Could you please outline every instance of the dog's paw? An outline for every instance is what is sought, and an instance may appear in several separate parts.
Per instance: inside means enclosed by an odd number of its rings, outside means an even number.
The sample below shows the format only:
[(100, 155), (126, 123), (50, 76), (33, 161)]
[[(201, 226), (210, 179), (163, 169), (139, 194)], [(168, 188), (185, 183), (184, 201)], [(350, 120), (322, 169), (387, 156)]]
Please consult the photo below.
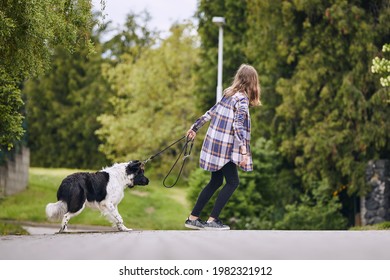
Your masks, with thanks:
[(132, 231), (133, 230), (128, 228), (122, 224), (118, 224), (117, 227), (118, 230), (124, 232), (128, 231)]
[(62, 226), (64, 227), (61, 227), (59, 231), (56, 233), (66, 233), (68, 230), (66, 226)]

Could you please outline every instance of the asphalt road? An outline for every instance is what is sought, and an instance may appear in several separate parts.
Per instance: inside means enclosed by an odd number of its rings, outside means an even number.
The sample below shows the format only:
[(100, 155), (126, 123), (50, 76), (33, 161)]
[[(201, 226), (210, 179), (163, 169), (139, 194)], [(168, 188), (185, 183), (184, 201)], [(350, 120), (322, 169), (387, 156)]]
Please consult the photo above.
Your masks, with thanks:
[(36, 234), (28, 236), (0, 236), (0, 259), (5, 260), (149, 260), (390, 260), (390, 231), (384, 231), (226, 231), (193, 231), (189, 230), (177, 231), (162, 231), (102, 232), (77, 232), (62, 234)]

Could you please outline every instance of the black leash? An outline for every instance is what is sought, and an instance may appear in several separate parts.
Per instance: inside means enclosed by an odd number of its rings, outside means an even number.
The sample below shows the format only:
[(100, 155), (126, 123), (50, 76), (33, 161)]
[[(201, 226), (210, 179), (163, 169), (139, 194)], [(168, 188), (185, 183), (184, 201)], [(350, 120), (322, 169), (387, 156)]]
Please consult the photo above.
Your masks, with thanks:
[[(193, 144), (194, 141), (187, 138), (187, 136), (183, 136), (162, 150), (155, 154), (150, 157), (144, 161), (143, 160), (143, 165), (144, 165), (149, 161), (158, 156), (164, 152), (168, 149), (181, 141), (186, 138), (186, 142), (183, 147), (175, 162), (172, 166), (168, 173), (165, 177), (163, 181), (163, 185), (167, 188), (171, 188), (176, 185), (180, 177), (186, 160), (190, 155), (192, 150)], [(183, 158), (183, 162), (181, 166), (180, 170), (175, 182), (171, 185), (168, 185), (165, 183), (167, 179), (176, 165), (180, 158), (183, 153), (184, 153)], [(191, 143), (191, 144), (188, 150), (188, 144)]]

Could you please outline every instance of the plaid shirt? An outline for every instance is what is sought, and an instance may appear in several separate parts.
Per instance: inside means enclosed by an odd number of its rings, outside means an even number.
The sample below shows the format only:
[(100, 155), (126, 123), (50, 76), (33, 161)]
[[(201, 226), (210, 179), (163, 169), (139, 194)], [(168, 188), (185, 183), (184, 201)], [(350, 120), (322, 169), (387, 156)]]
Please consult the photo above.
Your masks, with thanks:
[(194, 123), (191, 129), (197, 132), (206, 122), (211, 120), (211, 122), (204, 140), (200, 156), (200, 167), (208, 171), (216, 171), (220, 169), (227, 163), (231, 161), (238, 165), (242, 160), (239, 147), (245, 145), (249, 159), (247, 165), (240, 168), (246, 171), (253, 171), (253, 166), (252, 157), (250, 151), (250, 127), (251, 129), (249, 110), (249, 101), (247, 96), (242, 93), (238, 92), (230, 97), (223, 96), (223, 98)]

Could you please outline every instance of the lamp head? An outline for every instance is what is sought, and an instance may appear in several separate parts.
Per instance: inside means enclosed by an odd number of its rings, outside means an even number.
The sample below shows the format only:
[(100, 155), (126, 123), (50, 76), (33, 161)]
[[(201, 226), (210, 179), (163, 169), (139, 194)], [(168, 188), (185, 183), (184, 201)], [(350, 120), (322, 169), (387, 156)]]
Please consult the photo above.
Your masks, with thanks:
[(213, 17), (212, 20), (212, 22), (219, 26), (221, 26), (225, 25), (225, 21), (224, 17)]

